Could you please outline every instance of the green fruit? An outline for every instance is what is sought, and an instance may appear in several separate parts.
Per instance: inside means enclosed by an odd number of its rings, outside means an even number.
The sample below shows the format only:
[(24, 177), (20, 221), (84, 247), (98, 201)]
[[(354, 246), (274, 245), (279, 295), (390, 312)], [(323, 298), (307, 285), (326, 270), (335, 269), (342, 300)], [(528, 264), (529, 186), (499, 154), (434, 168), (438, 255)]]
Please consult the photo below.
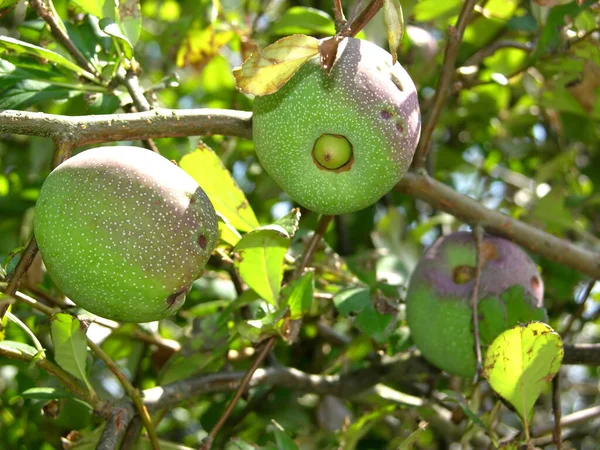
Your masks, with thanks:
[(218, 229), (216, 213), (206, 194), (192, 178), (175, 164), (155, 153), (141, 148), (121, 146), (97, 148), (85, 151), (64, 162), (49, 175), (42, 187), (35, 209), (34, 232), (47, 271), (58, 287), (77, 305), (99, 316), (120, 321), (137, 322), (155, 321), (173, 314), (181, 307), (192, 282), (199, 277), (218, 239)]
[[(340, 214), (360, 210), (374, 203), (393, 188), (410, 166), (420, 133), (420, 114), (416, 89), (411, 79), (399, 63), (393, 64), (391, 55), (373, 43), (352, 38), (341, 41), (331, 75), (321, 69), (319, 57), (308, 60), (283, 87), (273, 94), (254, 98), (253, 137), (258, 158), (265, 169), (284, 191), (302, 206), (323, 214)], [(317, 153), (325, 138), (341, 156), (335, 155), (336, 163), (322, 163)]]
[[(438, 239), (423, 255), (412, 275), (406, 299), (406, 318), (414, 342), (428, 361), (452, 374), (468, 377), (475, 375), (476, 366), (475, 343), (471, 302), (476, 270), (476, 249), (473, 234), (466, 232), (456, 232)], [(514, 243), (499, 237), (485, 236), (482, 245), (483, 265), (480, 277), (478, 303), (480, 338), (483, 350), (503, 331), (515, 325), (533, 320), (547, 321), (546, 313), (543, 307), (543, 283), (535, 263)]]

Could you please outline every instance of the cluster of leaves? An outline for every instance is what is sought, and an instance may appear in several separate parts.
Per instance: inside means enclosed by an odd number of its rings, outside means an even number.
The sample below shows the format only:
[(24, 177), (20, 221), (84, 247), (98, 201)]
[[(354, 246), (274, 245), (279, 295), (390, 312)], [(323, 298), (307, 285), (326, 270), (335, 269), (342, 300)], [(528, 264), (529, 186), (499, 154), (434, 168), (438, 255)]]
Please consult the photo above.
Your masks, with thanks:
[[(179, 315), (156, 324), (92, 323), (87, 329), (88, 339), (97, 342), (139, 389), (146, 389), (208, 374), (248, 369), (256, 344), (271, 336), (280, 336), (273, 363), (320, 375), (352, 373), (409, 351), (412, 345), (403, 314), (404, 291), (424, 245), (462, 225), (458, 220), (393, 192), (365, 211), (336, 218), (315, 253), (309, 271), (295, 273), (307, 241), (320, 219), (310, 212), (296, 209), (258, 164), (251, 141), (213, 135), (199, 143), (186, 137), (156, 140), (162, 155), (175, 160), (203, 186), (221, 217), (218, 254), (195, 283)], [(572, 2), (550, 8), (514, 0), (490, 0), (479, 5), (464, 33), (454, 87), (433, 138), (431, 175), (488, 206), (587, 246), (597, 246), (600, 228), (598, 175), (600, 130), (598, 8), (592, 1)], [(305, 34), (308, 41), (335, 34), (334, 20), (315, 3), (167, 0), (122, 1), (62, 0), (50, 4), (58, 25), (90, 65), (83, 68), (57, 40), (30, 5), (0, 0), (0, 109), (26, 109), (66, 115), (104, 114), (130, 111), (133, 100), (122, 82), (122, 69), (143, 69), (142, 82), (148, 96), (161, 106), (251, 109), (251, 98), (237, 91), (232, 69), (248, 58), (256, 43), (262, 48), (286, 35)], [(446, 448), (453, 441), (467, 442), (482, 431), (494, 442), (520, 427), (514, 417), (486, 387), (438, 375), (423, 365), (350, 398), (274, 386), (258, 386), (236, 409), (219, 439), (227, 448)], [(89, 355), (80, 321), (62, 313), (49, 318), (19, 303), (13, 305), (2, 346), (30, 355), (32, 363), (0, 358), (0, 440), (10, 448), (94, 448), (104, 425), (85, 402), (65, 391), (56, 380), (34, 364), (48, 357), (85, 386), (90, 397), (113, 398), (125, 394), (108, 369)], [(52, 159), (52, 144), (44, 139), (2, 135), (0, 155), (0, 275), (12, 271), (31, 231), (32, 209)], [(544, 324), (503, 333), (487, 351), (488, 382), (511, 403), (528, 426), (540, 388), (535, 381), (557, 371), (560, 360), (544, 352), (559, 345)], [(397, 43), (399, 60), (414, 78), (424, 112), (430, 103), (443, 58), (447, 25), (455, 25), (462, 1), (414, 0), (402, 2), (407, 35)], [(197, 447), (219, 418), (231, 397), (218, 392), (192, 399), (155, 417), (163, 449), (180, 448), (171, 441)], [(541, 259), (550, 326), (558, 330), (576, 310), (582, 275)], [(597, 377), (596, 369), (581, 367), (562, 378), (563, 411), (568, 412), (597, 403), (597, 392), (575, 391)], [(70, 308), (36, 260), (21, 288), (48, 303)], [(388, 12), (375, 17), (360, 35), (384, 46), (398, 37), (382, 25), (396, 13), (387, 1)], [(580, 343), (600, 340), (595, 302), (571, 330)], [(495, 363), (502, 351), (529, 349), (533, 336), (547, 345), (524, 355), (518, 368)], [(551, 422), (548, 396), (535, 407), (533, 427)], [(598, 445), (597, 430), (584, 427), (573, 446)], [(231, 276), (232, 267), (245, 285), (240, 287)], [(593, 292), (589, 303), (600, 300), (600, 293)], [(443, 419), (452, 410), (456, 423)]]

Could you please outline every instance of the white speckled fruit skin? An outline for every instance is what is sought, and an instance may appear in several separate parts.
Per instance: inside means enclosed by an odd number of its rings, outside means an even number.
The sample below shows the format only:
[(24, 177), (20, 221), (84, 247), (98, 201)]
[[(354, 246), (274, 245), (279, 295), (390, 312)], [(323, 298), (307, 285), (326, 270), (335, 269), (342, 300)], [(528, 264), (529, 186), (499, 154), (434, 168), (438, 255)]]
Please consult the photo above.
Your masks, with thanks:
[(155, 321), (173, 314), (180, 308), (190, 285), (200, 274), (217, 242), (218, 228), (216, 213), (206, 194), (188, 174), (164, 157), (143, 148), (121, 146), (97, 148), (85, 151), (64, 162), (49, 175), (42, 188), (35, 208), (34, 233), (48, 272), (58, 287), (77, 305), (97, 315), (118, 321), (137, 322)]
[[(253, 112), (253, 137), (258, 158), (268, 173), (292, 198), (305, 207), (323, 214), (341, 214), (360, 210), (372, 204), (393, 188), (410, 166), (420, 136), (420, 113), (416, 89), (410, 77), (399, 63), (392, 65), (391, 55), (373, 43), (348, 37), (339, 46), (336, 62), (330, 75), (322, 70), (317, 56), (310, 60), (278, 91), (273, 94), (255, 98)], [(345, 136), (353, 146), (354, 161), (350, 170), (337, 172), (320, 169), (313, 163), (312, 152), (314, 141), (323, 134), (337, 134)]]

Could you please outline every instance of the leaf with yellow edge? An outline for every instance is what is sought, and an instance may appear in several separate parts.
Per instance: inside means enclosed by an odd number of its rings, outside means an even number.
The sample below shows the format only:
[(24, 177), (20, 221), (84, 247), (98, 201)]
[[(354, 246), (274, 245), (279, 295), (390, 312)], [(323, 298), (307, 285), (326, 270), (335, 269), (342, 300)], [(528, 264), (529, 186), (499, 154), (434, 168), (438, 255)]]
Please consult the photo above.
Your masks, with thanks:
[(383, 6), (384, 20), (386, 27), (389, 46), (394, 64), (397, 60), (397, 52), (401, 45), (404, 32), (404, 21), (402, 7), (399, 0), (383, 0)]
[(238, 187), (230, 173), (224, 165), (218, 155), (207, 145), (200, 143), (197, 150), (184, 156), (179, 163), (180, 167), (195, 179), (208, 196), (215, 209), (219, 213), (236, 229), (244, 232), (252, 230), (259, 226), (257, 219), (242, 190)]
[(488, 380), (492, 388), (507, 401), (512, 404), (523, 420), (526, 433), (528, 435), (528, 418), (535, 403), (542, 391), (550, 382), (561, 367), (563, 355), (563, 347), (561, 338), (551, 327), (541, 322), (531, 322), (525, 325), (519, 325), (503, 332), (493, 341), (487, 351), (484, 366), (484, 375)]
[(271, 94), (280, 89), (296, 72), (304, 63), (319, 53), (318, 40), (312, 37), (300, 34), (296, 34), (282, 38), (260, 51), (257, 47), (248, 59), (240, 66), (233, 70), (237, 88), (242, 92), (259, 96)]

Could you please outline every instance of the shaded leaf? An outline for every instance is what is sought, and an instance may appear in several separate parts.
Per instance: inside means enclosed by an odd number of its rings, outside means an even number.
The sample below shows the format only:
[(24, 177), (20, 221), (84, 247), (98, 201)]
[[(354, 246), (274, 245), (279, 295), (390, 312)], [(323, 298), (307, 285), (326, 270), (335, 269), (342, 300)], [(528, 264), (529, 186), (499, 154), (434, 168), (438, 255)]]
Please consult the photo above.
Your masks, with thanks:
[(298, 450), (297, 446), (289, 435), (281, 425), (274, 420), (271, 420), (275, 427), (274, 429), (274, 433), (278, 450)]
[(288, 298), (288, 305), (290, 309), (290, 318), (293, 320), (299, 319), (304, 315), (310, 311), (313, 299), (314, 283), (314, 271), (309, 270), (294, 283), (292, 290)]
[(278, 226), (272, 225), (268, 227), (264, 227), (250, 232), (244, 235), (234, 250), (237, 254), (234, 264), (244, 282), (272, 305), (277, 307), (283, 274), (283, 263), (285, 255), (290, 244), (289, 236), (285, 230)]
[(53, 316), (51, 323), (51, 330), (52, 340), (54, 347), (54, 353), (56, 361), (61, 367), (72, 375), (88, 384), (86, 372), (87, 354), (87, 340), (84, 332), (78, 319), (68, 314), (63, 313), (59, 313)]
[(394, 63), (397, 61), (397, 53), (401, 46), (404, 30), (404, 21), (402, 7), (399, 0), (383, 0), (383, 9), (385, 25), (386, 25), (387, 37), (391, 55)]
[(540, 322), (532, 322), (526, 325), (517, 326), (505, 331), (497, 337), (488, 349), (484, 364), (484, 375), (488, 380), (492, 388), (507, 401), (512, 404), (526, 423), (532, 408), (542, 391), (550, 382), (560, 368), (563, 356), (563, 349), (561, 337), (547, 325)]
[(286, 10), (284, 14), (274, 23), (270, 33), (282, 35), (303, 34), (311, 34), (332, 35), (336, 33), (333, 19), (326, 13), (320, 10), (311, 7), (295, 6)]
[(243, 192), (236, 184), (232, 176), (216, 153), (207, 145), (200, 143), (197, 150), (184, 156), (179, 163), (180, 167), (193, 177), (206, 193), (217, 211), (236, 229), (242, 231), (251, 231), (259, 226), (257, 219)]
[(142, 18), (139, 0), (119, 0), (117, 10), (118, 21), (121, 29), (124, 35), (133, 48), (135, 46), (140, 38), (142, 27)]
[(102, 30), (103, 31), (114, 39), (118, 47), (118, 48), (122, 50), (126, 58), (131, 59), (133, 55), (133, 45), (123, 33), (121, 29), (117, 23), (113, 20), (109, 18), (104, 18), (100, 20), (99, 25)]
[(34, 387), (26, 390), (19, 395), (24, 398), (37, 399), (46, 399), (48, 400), (53, 399), (72, 398), (76, 397), (70, 392), (62, 388), (46, 387)]
[(240, 66), (233, 70), (237, 88), (246, 94), (261, 95), (272, 94), (282, 87), (296, 72), (303, 64), (319, 53), (319, 41), (312, 37), (298, 34), (285, 37), (266, 47), (262, 51), (256, 48), (248, 59)]

